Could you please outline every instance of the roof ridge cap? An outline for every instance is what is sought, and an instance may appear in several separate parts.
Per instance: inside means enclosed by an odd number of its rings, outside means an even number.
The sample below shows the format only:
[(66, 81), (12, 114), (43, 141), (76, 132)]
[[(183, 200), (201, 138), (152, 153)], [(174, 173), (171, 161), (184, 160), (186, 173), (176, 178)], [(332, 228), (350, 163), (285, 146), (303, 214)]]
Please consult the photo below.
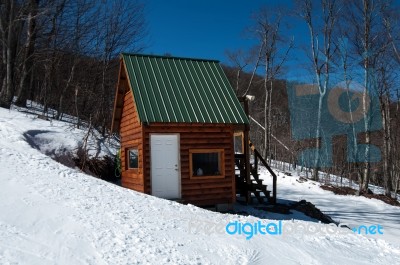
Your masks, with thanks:
[(146, 57), (151, 57), (155, 58), (172, 59), (183, 60), (200, 61), (211, 62), (220, 63), (220, 61), (218, 60), (213, 59), (195, 58), (186, 57), (174, 56), (157, 55), (151, 54), (131, 53), (127, 52), (123, 52), (122, 51), (121, 56), (127, 56)]

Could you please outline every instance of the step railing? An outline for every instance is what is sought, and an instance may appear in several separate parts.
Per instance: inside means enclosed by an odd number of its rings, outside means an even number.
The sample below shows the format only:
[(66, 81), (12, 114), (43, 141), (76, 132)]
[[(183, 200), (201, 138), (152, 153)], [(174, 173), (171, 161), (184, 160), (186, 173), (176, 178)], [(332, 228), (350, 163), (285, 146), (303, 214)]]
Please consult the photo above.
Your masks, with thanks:
[(256, 174), (253, 174), (253, 176), (256, 180), (258, 183), (257, 179), (259, 180), (257, 172), (258, 172), (258, 161), (260, 161), (267, 169), (271, 175), (273, 179), (271, 203), (276, 204), (276, 196), (277, 180), (277, 176), (262, 156), (251, 142), (249, 140), (249, 143), (250, 147), (254, 154), (254, 167), (256, 171)]

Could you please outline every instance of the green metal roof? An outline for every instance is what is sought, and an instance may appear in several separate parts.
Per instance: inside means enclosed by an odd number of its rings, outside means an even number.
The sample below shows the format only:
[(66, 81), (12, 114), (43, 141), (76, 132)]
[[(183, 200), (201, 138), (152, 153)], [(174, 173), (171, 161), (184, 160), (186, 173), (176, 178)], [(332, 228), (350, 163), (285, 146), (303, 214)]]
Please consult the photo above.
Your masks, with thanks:
[(248, 119), (218, 61), (197, 59), (170, 57), (123, 53), (122, 56), (134, 97), (140, 121), (145, 122), (173, 122), (196, 123), (215, 123), (248, 124)]

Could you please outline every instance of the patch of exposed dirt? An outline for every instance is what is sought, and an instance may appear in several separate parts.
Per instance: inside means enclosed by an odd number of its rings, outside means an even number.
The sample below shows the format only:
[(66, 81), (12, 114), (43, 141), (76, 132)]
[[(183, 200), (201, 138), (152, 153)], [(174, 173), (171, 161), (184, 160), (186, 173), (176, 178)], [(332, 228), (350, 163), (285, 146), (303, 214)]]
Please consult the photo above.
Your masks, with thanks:
[(307, 202), (306, 200), (302, 200), (298, 202), (291, 205), (291, 209), (304, 213), (305, 215), (318, 220), (325, 224), (334, 223), (335, 223), (333, 219), (329, 216), (321, 212), (315, 205), (310, 202)]
[(400, 208), (400, 202), (393, 198), (387, 196), (383, 194), (363, 194), (362, 196), (369, 198), (374, 198), (382, 201), (386, 203), (395, 206), (399, 206)]
[[(325, 190), (331, 191), (335, 194), (342, 195), (357, 195), (358, 191), (352, 188), (348, 187), (339, 187), (328, 185), (321, 185), (320, 187)], [(382, 201), (390, 205), (396, 206), (400, 206), (400, 202), (395, 199), (382, 194), (373, 194), (371, 190), (367, 193), (360, 194), (360, 196), (363, 196), (367, 198), (374, 198)]]
[(328, 185), (321, 185), (320, 187), (325, 190), (331, 191), (335, 194), (340, 195), (356, 195), (357, 191), (357, 190), (354, 189), (349, 187), (339, 187)]
[[(253, 208), (263, 211), (289, 215), (294, 213), (292, 213), (293, 210), (304, 213), (307, 216), (315, 219), (327, 224), (332, 223), (336, 223), (331, 217), (327, 215), (322, 212), (312, 203), (305, 200), (301, 200), (301, 201), (290, 204), (278, 204), (272, 205), (256, 206)], [(242, 215), (247, 216), (255, 214), (253, 213), (249, 213), (245, 211), (231, 211), (229, 213)], [(262, 215), (258, 217), (263, 218)]]
[(99, 158), (94, 157), (90, 158), (86, 153), (81, 150), (79, 150), (76, 155), (73, 159), (76, 166), (80, 168), (85, 173), (104, 180), (112, 182), (117, 182), (118, 178), (116, 172), (116, 160), (108, 156), (106, 156)]

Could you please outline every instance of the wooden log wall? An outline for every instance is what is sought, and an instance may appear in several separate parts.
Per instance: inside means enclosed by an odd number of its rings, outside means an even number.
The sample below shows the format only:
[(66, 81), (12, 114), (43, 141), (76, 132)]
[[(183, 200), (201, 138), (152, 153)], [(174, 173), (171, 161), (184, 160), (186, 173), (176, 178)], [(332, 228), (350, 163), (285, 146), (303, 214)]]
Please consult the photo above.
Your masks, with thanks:
[[(141, 123), (139, 121), (138, 116), (134, 102), (133, 96), (129, 88), (128, 91), (124, 96), (124, 100), (121, 121), (120, 125), (121, 147), (121, 166), (122, 174), (121, 178), (122, 186), (128, 188), (141, 192), (145, 192), (144, 185), (144, 169), (143, 140), (143, 132)], [(138, 169), (128, 169), (127, 150), (130, 148), (137, 148), (139, 153), (138, 165)]]
[[(151, 193), (150, 160), (150, 133), (159, 133), (179, 133), (180, 137), (180, 152), (181, 174), (181, 193), (183, 201), (198, 205), (211, 205), (225, 203), (234, 203), (236, 196), (234, 170), (234, 150), (233, 137), (234, 129), (232, 125), (218, 124), (203, 124), (155, 123), (143, 127), (144, 133), (145, 189), (145, 193)], [(189, 149), (224, 149), (225, 174), (224, 178), (203, 179), (200, 177), (190, 179), (189, 164)]]

